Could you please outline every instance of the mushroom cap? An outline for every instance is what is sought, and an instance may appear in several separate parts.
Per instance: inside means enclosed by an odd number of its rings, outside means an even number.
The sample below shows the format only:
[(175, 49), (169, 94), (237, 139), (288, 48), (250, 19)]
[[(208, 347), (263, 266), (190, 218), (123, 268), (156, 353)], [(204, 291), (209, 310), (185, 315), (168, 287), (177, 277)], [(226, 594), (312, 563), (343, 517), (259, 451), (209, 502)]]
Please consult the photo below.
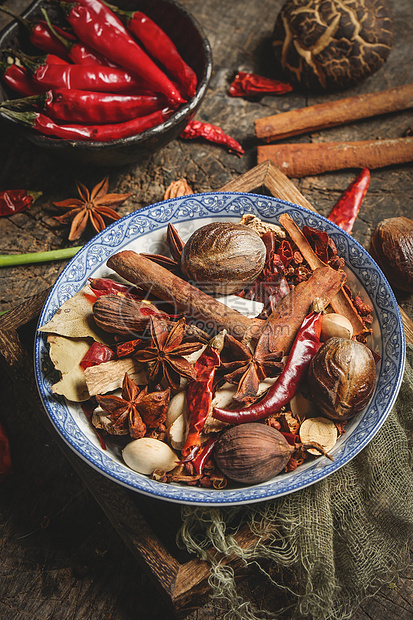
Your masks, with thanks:
[(386, 61), (390, 53), (393, 40), (393, 20), (390, 8), (385, 0), (287, 0), (277, 17), (272, 37), (274, 55), (283, 73), (293, 86), (309, 90), (338, 90), (350, 87), (363, 80), (379, 69)]

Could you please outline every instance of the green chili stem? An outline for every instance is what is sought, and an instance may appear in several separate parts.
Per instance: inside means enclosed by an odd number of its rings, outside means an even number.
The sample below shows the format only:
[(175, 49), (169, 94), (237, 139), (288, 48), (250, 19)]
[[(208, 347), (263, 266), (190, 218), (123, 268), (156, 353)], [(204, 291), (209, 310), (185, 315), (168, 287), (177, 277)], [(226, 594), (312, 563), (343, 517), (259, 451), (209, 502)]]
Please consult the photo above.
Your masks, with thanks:
[(16, 255), (0, 255), (0, 268), (43, 262), (48, 262), (58, 260), (70, 259), (80, 250), (82, 246), (39, 252)]

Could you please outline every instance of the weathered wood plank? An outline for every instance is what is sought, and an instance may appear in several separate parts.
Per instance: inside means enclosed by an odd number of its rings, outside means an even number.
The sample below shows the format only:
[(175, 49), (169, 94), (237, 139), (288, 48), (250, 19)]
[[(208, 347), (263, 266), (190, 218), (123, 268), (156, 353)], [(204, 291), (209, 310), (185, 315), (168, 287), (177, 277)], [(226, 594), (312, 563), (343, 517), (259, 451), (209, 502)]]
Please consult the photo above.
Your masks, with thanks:
[[(0, 418), (6, 425), (12, 444), (15, 475), (0, 485), (1, 562), (0, 567), (0, 616), (7, 620), (19, 617), (38, 618), (105, 618), (115, 620), (171, 618), (171, 610), (136, 563), (136, 558), (125, 545), (91, 494), (44, 430), (32, 403), (27, 403), (21, 385), (12, 386), (7, 375), (1, 373)], [(67, 229), (56, 223), (52, 202), (76, 195), (76, 178), (90, 187), (109, 174), (111, 192), (133, 192), (133, 196), (118, 210), (122, 215), (162, 199), (164, 191), (171, 181), (185, 176), (195, 192), (213, 190), (226, 186), (236, 192), (238, 176), (256, 166), (256, 153), (253, 121), (264, 116), (337, 98), (336, 94), (305, 96), (299, 93), (251, 100), (227, 98), (229, 80), (238, 69), (251, 70), (275, 77), (267, 40), (283, 0), (223, 2), (219, 0), (180, 0), (182, 4), (196, 16), (210, 40), (213, 49), (215, 69), (210, 89), (196, 118), (216, 123), (245, 146), (246, 154), (241, 159), (219, 147), (201, 142), (177, 140), (150, 158), (145, 165), (109, 170), (75, 165), (70, 168), (2, 127), (0, 134), (0, 189), (23, 187), (44, 192), (43, 196), (28, 212), (0, 220), (0, 253), (39, 251), (67, 246)], [(413, 176), (412, 165), (406, 165), (373, 172), (370, 187), (354, 229), (354, 237), (367, 249), (373, 229), (380, 220), (393, 215), (404, 215), (413, 219), (413, 204), (410, 199)], [(378, 73), (344, 94), (354, 96), (411, 82), (413, 51), (410, 41), (413, 7), (410, 0), (390, 0), (395, 19), (396, 36), (393, 50), (387, 63)], [(65, 263), (51, 263), (0, 270), (0, 310), (7, 310), (36, 293), (45, 292), (56, 279)], [(411, 112), (400, 113), (301, 136), (299, 141), (352, 140), (401, 137), (412, 124)], [(355, 614), (353, 620), (406, 620), (412, 616), (412, 573), (407, 571), (395, 583), (364, 603)], [(326, 216), (342, 192), (354, 177), (352, 170), (294, 180), (294, 185), (308, 203)], [(211, 603), (190, 613), (188, 620), (219, 620), (225, 612)], [(268, 594), (253, 581), (243, 584), (246, 593), (264, 607)], [(413, 297), (396, 292), (399, 303), (408, 316), (413, 317)], [(20, 13), (28, 4), (27, 0), (15, 0), (5, 4)], [(160, 543), (168, 549), (173, 546), (173, 534), (166, 531)], [(127, 508), (119, 520), (127, 535)], [(176, 509), (170, 516), (174, 528), (179, 515)], [(19, 358), (19, 350), (10, 342), (13, 356)], [(0, 27), (8, 20), (1, 14)], [(299, 203), (299, 195), (288, 198)]]

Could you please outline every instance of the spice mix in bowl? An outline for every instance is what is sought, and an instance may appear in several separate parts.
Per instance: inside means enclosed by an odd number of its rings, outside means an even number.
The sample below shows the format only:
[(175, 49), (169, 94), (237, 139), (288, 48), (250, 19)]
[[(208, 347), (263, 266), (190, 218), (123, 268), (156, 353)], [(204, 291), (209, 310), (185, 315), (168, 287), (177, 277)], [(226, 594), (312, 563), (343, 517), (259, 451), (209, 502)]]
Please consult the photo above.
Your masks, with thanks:
[(387, 281), (369, 254), (347, 233), (317, 214), (287, 202), (252, 194), (208, 193), (170, 199), (128, 215), (98, 234), (75, 256), (58, 279), (40, 317), (35, 349), (35, 368), (41, 399), (56, 429), (75, 452), (103, 474), (139, 492), (176, 502), (220, 505), (248, 503), (291, 493), (326, 477), (353, 458), (375, 435), (390, 411), (398, 391), (404, 367), (404, 335), (398, 307)]

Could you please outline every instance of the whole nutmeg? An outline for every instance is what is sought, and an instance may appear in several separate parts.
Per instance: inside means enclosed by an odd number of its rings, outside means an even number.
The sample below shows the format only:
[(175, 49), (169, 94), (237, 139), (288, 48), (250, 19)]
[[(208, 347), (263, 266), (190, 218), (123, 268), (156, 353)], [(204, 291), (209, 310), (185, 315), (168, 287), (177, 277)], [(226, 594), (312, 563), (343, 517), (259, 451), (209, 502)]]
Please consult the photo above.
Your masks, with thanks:
[(408, 292), (413, 292), (413, 221), (403, 216), (383, 220), (377, 226), (371, 238), (370, 253), (376, 261), (384, 273), (390, 284), (396, 288)]
[(310, 363), (307, 381), (310, 393), (320, 411), (328, 418), (340, 421), (352, 418), (366, 406), (372, 397), (376, 380), (376, 370), (374, 357), (369, 348), (359, 342), (345, 338), (332, 337), (323, 344)]
[(385, 0), (287, 0), (277, 17), (272, 38), (273, 48), (276, 60), (284, 74), (292, 85), (311, 90), (335, 90), (347, 88), (356, 84), (378, 70), (385, 62), (391, 50), (393, 39), (393, 21), (390, 9)]
[(234, 481), (246, 484), (255, 484), (267, 481), (282, 471), (288, 462), (295, 448), (289, 444), (285, 438), (278, 430), (264, 424), (251, 422), (231, 427), (222, 434), (217, 443), (214, 450), (214, 456), (217, 466), (226, 477)]
[(208, 292), (221, 295), (231, 294), (239, 291), (255, 280), (263, 268), (266, 256), (266, 248), (260, 236), (253, 230), (245, 225), (228, 222), (214, 222), (201, 227), (193, 233), (184, 246), (181, 257), (181, 269), (188, 279), (195, 281), (202, 288)]

